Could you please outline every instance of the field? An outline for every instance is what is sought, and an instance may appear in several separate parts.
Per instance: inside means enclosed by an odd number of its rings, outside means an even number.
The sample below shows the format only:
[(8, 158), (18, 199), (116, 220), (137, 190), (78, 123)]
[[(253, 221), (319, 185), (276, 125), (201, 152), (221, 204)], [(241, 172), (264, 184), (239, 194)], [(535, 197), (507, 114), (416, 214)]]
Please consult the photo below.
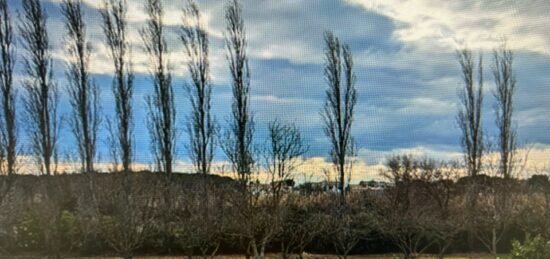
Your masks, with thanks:
[[(348, 256), (348, 259), (363, 259), (361, 258), (370, 259), (398, 259), (403, 257), (398, 254), (386, 254), (384, 255), (356, 255)], [(489, 259), (494, 257), (488, 254), (455, 254), (453, 255), (445, 256), (446, 259)], [(303, 259), (337, 259), (338, 257), (334, 255), (305, 254), (304, 253)], [(422, 256), (418, 256), (417, 259), (436, 259), (438, 256), (430, 255), (424, 255)], [(242, 256), (221, 256), (216, 258), (225, 259), (233, 259), (242, 258)], [(142, 257), (142, 259), (151, 259), (155, 258), (170, 259), (176, 259), (181, 257)], [(268, 255), (268, 258), (275, 259), (282, 258), (278, 255)], [(506, 258), (506, 255), (499, 255), (498, 259), (499, 258)]]
[[(398, 254), (386, 254), (384, 255), (356, 255), (348, 256), (349, 259), (398, 259), (403, 257)], [(449, 259), (490, 259), (494, 257), (488, 254), (454, 254), (443, 257)], [(133, 259), (181, 259), (188, 258), (187, 256), (137, 256)], [(334, 255), (306, 254), (302, 257), (305, 259), (337, 259), (338, 257)], [(68, 257), (71, 259), (95, 259), (99, 258), (104, 259), (119, 259), (123, 257)], [(244, 257), (241, 255), (221, 255), (214, 258), (221, 259), (238, 259)], [(17, 257), (8, 257), (15, 259), (37, 259), (43, 257), (35, 256), (21, 256)], [(419, 259), (435, 259), (438, 257), (434, 255), (423, 255), (416, 258)], [(282, 258), (277, 254), (270, 254), (265, 257), (271, 259), (277, 259)], [(507, 258), (507, 255), (500, 255), (496, 258)], [(9, 258), (7, 257), (0, 257), (1, 258)]]

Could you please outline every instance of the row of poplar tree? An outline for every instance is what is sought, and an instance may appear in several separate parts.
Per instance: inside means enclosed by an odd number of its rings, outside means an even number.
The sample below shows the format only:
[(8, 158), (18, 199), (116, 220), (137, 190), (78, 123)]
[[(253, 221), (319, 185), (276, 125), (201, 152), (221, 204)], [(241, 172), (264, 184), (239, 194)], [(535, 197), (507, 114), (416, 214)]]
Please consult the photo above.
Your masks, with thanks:
[[(98, 131), (105, 120), (108, 129), (111, 158), (121, 171), (132, 171), (134, 110), (134, 72), (132, 68), (131, 45), (128, 38), (127, 0), (103, 0), (100, 11), (105, 43), (108, 47), (114, 70), (111, 90), (116, 104), (114, 117), (105, 119), (101, 112), (99, 88), (90, 71), (90, 55), (92, 51), (86, 31), (82, 0), (63, 0), (60, 7), (66, 29), (67, 85), (62, 89), (55, 80), (50, 40), (47, 28), (47, 14), (40, 0), (22, 0), (21, 16), (17, 24), (13, 23), (7, 0), (0, 0), (0, 64), (1, 122), (0, 163), (5, 175), (16, 174), (18, 167), (18, 155), (20, 148), (17, 119), (16, 102), (20, 100), (24, 104), (25, 128), (29, 136), (28, 148), (33, 156), (41, 174), (50, 175), (57, 173), (57, 147), (60, 130), (67, 122), (76, 140), (82, 172), (93, 172), (97, 154)], [(225, 46), (233, 93), (230, 117), (223, 132), (219, 129), (211, 111), (213, 85), (210, 76), (208, 35), (201, 20), (201, 13), (195, 1), (188, 1), (183, 10), (183, 19), (178, 35), (186, 56), (186, 68), (190, 79), (186, 87), (191, 108), (186, 123), (189, 155), (197, 173), (206, 174), (210, 172), (215, 149), (219, 145), (243, 183), (248, 182), (255, 163), (253, 143), (254, 120), (249, 108), (250, 78), (247, 51), (247, 43), (241, 5), (238, 0), (229, 0), (225, 8)], [(177, 139), (174, 94), (163, 16), (164, 12), (162, 0), (147, 0), (144, 7), (149, 18), (140, 30), (144, 50), (148, 54), (152, 81), (152, 93), (146, 97), (148, 112), (147, 123), (156, 170), (170, 175), (173, 171)], [(354, 85), (353, 60), (350, 48), (328, 31), (325, 35), (325, 77), (329, 87), (326, 92), (326, 101), (322, 114), (325, 124), (325, 132), (332, 144), (331, 155), (339, 174), (340, 190), (344, 189), (344, 178), (353, 148), (351, 128), (357, 95)], [(290, 136), (300, 140), (300, 134), (295, 126), (273, 122), (270, 126), (273, 137), (284, 138)], [(62, 120), (58, 110), (60, 90), (67, 90), (72, 111), (68, 120)], [(21, 81), (24, 91), (20, 99), (15, 89), (14, 71), (17, 61), (23, 63), (25, 78)], [(20, 38), (23, 49), (22, 60), (18, 60), (15, 38)], [(307, 148), (300, 146), (294, 156), (303, 154)]]
[[(40, 0), (23, 0), (20, 21), (14, 25), (7, 0), (0, 0), (0, 160), (0, 170), (9, 175), (18, 172), (17, 158), (20, 148), (16, 108), (17, 94), (15, 88), (14, 71), (17, 62), (23, 63), (25, 78), (21, 81), (24, 91), (21, 99), (24, 108), (25, 126), (29, 139), (28, 146), (42, 175), (56, 174), (57, 144), (63, 123), (58, 112), (59, 91), (63, 89), (67, 91), (72, 109), (68, 125), (76, 138), (82, 172), (93, 172), (97, 154), (98, 132), (103, 120), (99, 97), (99, 88), (90, 72), (90, 48), (81, 0), (62, 0), (61, 11), (65, 22), (67, 67), (66, 74), (67, 86), (61, 89), (56, 83), (47, 24), (47, 15)], [(249, 108), (250, 78), (247, 51), (247, 42), (241, 6), (238, 0), (229, 0), (225, 9), (225, 46), (233, 93), (231, 112), (225, 131), (221, 132), (211, 112), (211, 97), (213, 87), (210, 76), (208, 35), (201, 20), (201, 13), (195, 1), (188, 1), (182, 13), (183, 18), (178, 35), (185, 52), (190, 80), (186, 87), (191, 108), (186, 123), (189, 155), (197, 173), (209, 174), (216, 146), (218, 142), (242, 182), (247, 182), (255, 162), (253, 143), (254, 120)], [(144, 49), (150, 58), (152, 93), (146, 97), (148, 111), (147, 124), (150, 132), (152, 152), (157, 171), (172, 174), (177, 140), (174, 94), (163, 13), (162, 0), (147, 0), (144, 7), (148, 16), (147, 22), (140, 30)], [(114, 69), (112, 91), (115, 101), (115, 116), (106, 120), (108, 126), (111, 158), (124, 171), (132, 171), (133, 143), (134, 81), (127, 20), (128, 4), (126, 0), (103, 0), (100, 10), (105, 43), (108, 47)], [(325, 132), (331, 143), (331, 158), (338, 173), (340, 191), (344, 189), (344, 181), (355, 147), (351, 129), (357, 96), (351, 49), (328, 31), (325, 35), (325, 78), (328, 85), (325, 105), (321, 114), (325, 124)], [(483, 62), (480, 56), (477, 69), (470, 50), (458, 51), (458, 57), (462, 70), (464, 87), (460, 92), (461, 105), (456, 119), (461, 130), (466, 166), (469, 175), (476, 176), (482, 169), (482, 160), (487, 148), (482, 125), (483, 89)], [(513, 55), (505, 46), (494, 51), (493, 75), (495, 83), (497, 137), (496, 148), (500, 156), (500, 173), (508, 178), (514, 165), (517, 138), (512, 119), (516, 82), (512, 67)], [(286, 129), (285, 134), (300, 136), (296, 128), (275, 123), (271, 129)], [(15, 38), (20, 38), (23, 49), (22, 60), (17, 59)]]

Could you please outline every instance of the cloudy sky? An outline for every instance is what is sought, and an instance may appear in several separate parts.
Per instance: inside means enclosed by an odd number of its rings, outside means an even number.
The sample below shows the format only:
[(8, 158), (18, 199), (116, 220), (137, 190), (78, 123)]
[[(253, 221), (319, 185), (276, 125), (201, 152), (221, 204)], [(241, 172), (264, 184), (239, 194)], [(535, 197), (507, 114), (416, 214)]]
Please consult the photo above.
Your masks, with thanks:
[[(360, 151), (360, 158), (366, 165), (375, 165), (392, 153), (411, 153), (445, 159), (460, 158), (459, 132), (456, 126), (457, 90), (461, 85), (460, 69), (455, 57), (456, 48), (468, 47), (485, 56), (486, 90), (484, 125), (488, 135), (495, 135), (492, 90), (494, 86), (491, 75), (491, 52), (505, 37), (515, 56), (514, 65), (518, 85), (515, 117), (520, 141), (523, 145), (543, 150), (550, 146), (550, 18), (550, 2), (543, 0), (498, 0), (483, 1), (465, 0), (449, 1), (415, 0), (246, 0), (242, 4), (249, 45), (252, 95), (251, 105), (257, 124), (257, 142), (264, 141), (267, 122), (276, 119), (297, 123), (311, 147), (307, 157), (317, 161), (328, 154), (329, 144), (323, 133), (320, 115), (326, 84), (323, 78), (323, 31), (330, 30), (351, 47), (356, 62), (357, 88), (359, 96), (353, 133)], [(224, 18), (224, 0), (198, 0), (210, 37), (212, 75), (215, 86), (213, 95), (216, 118), (223, 126), (227, 118), (231, 93), (223, 43)], [(143, 124), (145, 117), (144, 97), (153, 91), (139, 31), (146, 19), (143, 9), (143, 0), (128, 0), (130, 4), (129, 18), (137, 80), (135, 97), (136, 117), (135, 124), (137, 160), (144, 163), (149, 159), (148, 133)], [(98, 0), (84, 0), (88, 33), (94, 52), (92, 57), (94, 78), (101, 85), (103, 110), (106, 115), (111, 115), (114, 109), (111, 88), (112, 65), (108, 58), (100, 23)], [(182, 129), (189, 106), (182, 86), (188, 78), (183, 64), (182, 46), (177, 37), (183, 1), (164, 1), (166, 9), (165, 20), (169, 33), (170, 57), (175, 77), (179, 124)], [(42, 0), (49, 16), (48, 24), (55, 60), (55, 70), (59, 84), (64, 87), (64, 29), (59, 9), (59, 0)], [(67, 128), (61, 144), (61, 150), (70, 154), (74, 141)], [(186, 160), (184, 144), (187, 138), (182, 136), (179, 142), (179, 157), (183, 164)], [(10, 0), (13, 12), (17, 13), (20, 6), (19, 0)], [(69, 113), (68, 105), (64, 96), (62, 111)], [(102, 141), (102, 156), (107, 156), (105, 146)], [(224, 160), (220, 151), (216, 160)]]

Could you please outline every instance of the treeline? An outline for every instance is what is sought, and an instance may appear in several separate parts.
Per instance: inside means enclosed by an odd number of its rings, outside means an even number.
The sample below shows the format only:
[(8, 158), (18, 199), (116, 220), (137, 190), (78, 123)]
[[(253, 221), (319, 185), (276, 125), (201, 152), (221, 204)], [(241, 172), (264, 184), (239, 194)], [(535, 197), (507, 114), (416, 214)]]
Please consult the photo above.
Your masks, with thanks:
[[(525, 235), (545, 240), (550, 238), (548, 208), (550, 197), (550, 184), (547, 176), (534, 176), (527, 180), (520, 180), (486, 176), (462, 177), (460, 166), (407, 156), (397, 156), (389, 159), (385, 173), (394, 184), (384, 190), (354, 190), (345, 197), (346, 206), (342, 206), (340, 194), (332, 192), (311, 192), (297, 185), (292, 191), (278, 192), (275, 185), (250, 184), (251, 191), (244, 200), (242, 186), (235, 179), (195, 174), (174, 174), (170, 179), (158, 173), (138, 172), (130, 174), (77, 174), (54, 176), (37, 176), (21, 175), (0, 177), (2, 195), (0, 219), (0, 250), (3, 255), (35, 255), (57, 257), (118, 255), (129, 259), (134, 255), (170, 255), (212, 257), (218, 254), (234, 254), (263, 259), (267, 253), (279, 255), (283, 258), (301, 257), (306, 253), (335, 254), (342, 258), (355, 254), (401, 253), (404, 258), (413, 258), (422, 253), (432, 253), (442, 258), (445, 254), (490, 251), (495, 254), (510, 251), (512, 240), (523, 240)], [(468, 199), (472, 187), (476, 189), (477, 202), (472, 206)], [(548, 255), (543, 244), (526, 250)], [(472, 229), (476, 243), (470, 248), (466, 238)], [(536, 258), (520, 254), (517, 258)], [(515, 247), (513, 252), (524, 251)]]

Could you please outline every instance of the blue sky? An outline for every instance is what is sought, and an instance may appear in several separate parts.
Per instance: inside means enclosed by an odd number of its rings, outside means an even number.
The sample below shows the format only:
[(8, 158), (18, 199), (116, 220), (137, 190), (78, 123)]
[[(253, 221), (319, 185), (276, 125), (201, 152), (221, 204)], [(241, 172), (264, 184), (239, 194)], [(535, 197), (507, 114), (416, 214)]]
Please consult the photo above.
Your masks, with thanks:
[[(266, 123), (274, 119), (297, 123), (311, 147), (308, 157), (322, 157), (328, 155), (329, 145), (323, 133), (320, 113), (324, 100), (325, 83), (323, 77), (323, 31), (332, 30), (343, 41), (349, 44), (354, 54), (359, 98), (353, 133), (358, 145), (360, 158), (368, 164), (376, 164), (389, 154), (394, 152), (430, 155), (442, 159), (455, 158), (460, 151), (459, 136), (455, 121), (457, 106), (457, 90), (461, 85), (460, 69), (455, 57), (455, 49), (467, 46), (485, 56), (486, 99), (484, 113), (484, 125), (489, 136), (496, 134), (493, 115), (494, 99), (491, 92), (494, 86), (491, 75), (491, 52), (504, 37), (515, 54), (515, 68), (518, 86), (515, 117), (521, 144), (542, 147), (550, 145), (550, 45), (550, 2), (542, 0), (499, 1), (361, 0), (244, 0), (243, 4), (245, 24), (249, 42), (252, 96), (251, 105), (257, 124), (256, 136), (259, 144), (265, 139)], [(223, 37), (224, 22), (223, 13), (224, 1), (211, 0), (199, 1), (199, 5), (204, 14), (204, 20), (211, 37), (211, 62), (214, 85), (214, 114), (223, 127), (227, 118), (230, 105), (229, 75), (224, 54)], [(137, 74), (135, 108), (136, 160), (147, 163), (149, 155), (148, 134), (144, 126), (145, 112), (144, 97), (153, 90), (147, 71), (147, 58), (143, 53), (138, 31), (144, 24), (143, 0), (129, 0), (132, 47)], [(96, 0), (84, 0), (88, 33), (94, 52), (92, 56), (94, 78), (101, 87), (103, 111), (108, 117), (114, 110), (111, 88), (111, 64), (104, 46)], [(183, 129), (185, 116), (188, 112), (187, 99), (182, 86), (187, 78), (180, 44), (176, 35), (181, 19), (181, 5), (186, 1), (165, 1), (166, 19), (177, 100), (179, 125)], [(48, 24), (56, 62), (54, 67), (61, 90), (65, 88), (63, 39), (65, 32), (59, 10), (59, 0), (42, 0), (49, 16)], [(75, 142), (66, 126), (61, 143), (61, 152), (71, 153)], [(182, 135), (179, 140), (179, 160), (186, 161), (184, 145), (188, 138)], [(19, 9), (19, 1), (11, 0), (14, 13)], [(61, 111), (69, 112), (65, 95)], [(105, 144), (102, 138), (100, 151), (106, 156)], [(217, 160), (224, 160), (223, 155), (218, 151)]]

